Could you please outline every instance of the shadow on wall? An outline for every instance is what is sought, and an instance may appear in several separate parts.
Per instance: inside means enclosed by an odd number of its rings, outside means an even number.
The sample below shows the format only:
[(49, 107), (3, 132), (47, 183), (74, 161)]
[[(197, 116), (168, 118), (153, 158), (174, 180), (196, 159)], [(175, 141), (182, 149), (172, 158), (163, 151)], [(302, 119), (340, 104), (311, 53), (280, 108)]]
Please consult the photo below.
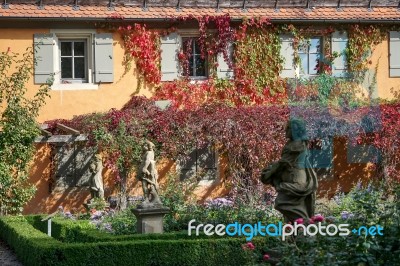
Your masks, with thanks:
[(36, 192), (34, 196), (24, 209), (24, 214), (51, 213), (57, 211), (58, 207), (61, 206), (66, 207), (66, 210), (84, 211), (83, 203), (85, 203), (90, 197), (89, 187), (75, 187), (57, 188), (53, 189), (52, 166), (53, 168), (51, 157), (51, 148), (50, 144), (36, 144), (36, 153), (32, 164), (32, 168), (30, 174), (30, 180), (36, 187)]

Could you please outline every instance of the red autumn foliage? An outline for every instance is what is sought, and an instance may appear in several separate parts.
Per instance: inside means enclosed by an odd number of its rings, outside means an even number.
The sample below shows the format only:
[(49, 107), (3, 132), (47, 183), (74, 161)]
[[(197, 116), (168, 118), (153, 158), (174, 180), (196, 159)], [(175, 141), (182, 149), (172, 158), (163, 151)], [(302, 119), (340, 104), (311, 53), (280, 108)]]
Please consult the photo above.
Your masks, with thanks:
[(147, 30), (146, 24), (134, 24), (133, 27), (129, 25), (125, 27), (121, 26), (118, 29), (122, 36), (123, 36), (125, 48), (125, 63), (129, 63), (130, 59), (134, 57), (136, 64), (136, 68), (139, 73), (147, 83), (156, 85), (161, 81), (160, 62), (160, 57), (161, 55), (159, 47), (160, 46), (159, 41), (160, 34), (156, 31)]
[[(89, 114), (76, 117), (71, 120), (59, 120), (50, 122), (51, 126), (58, 121), (77, 129), (89, 135), (90, 139), (89, 145), (99, 145), (107, 154), (107, 166), (115, 171), (123, 169), (133, 169), (140, 161), (141, 144), (145, 138), (149, 138), (156, 143), (161, 157), (168, 158), (175, 160), (185, 158), (193, 149), (205, 147), (211, 144), (228, 160), (227, 178), (233, 183), (233, 191), (238, 195), (244, 193), (243, 186), (251, 185), (255, 187), (259, 185), (258, 179), (261, 169), (271, 162), (279, 159), (282, 148), (285, 143), (284, 127), (290, 115), (305, 119), (310, 139), (318, 140), (330, 138), (337, 136), (348, 136), (350, 140), (361, 140), (360, 145), (367, 140), (379, 150), (381, 159), (376, 165), (382, 169), (382, 177), (389, 181), (399, 180), (400, 172), (400, 158), (399, 145), (400, 127), (399, 116), (400, 104), (356, 108), (348, 111), (340, 116), (331, 113), (329, 108), (314, 106), (306, 106), (291, 107), (279, 105), (243, 107), (231, 107), (220, 104), (207, 105), (191, 110), (182, 110), (172, 107), (166, 110), (162, 111), (155, 107), (154, 102), (143, 97), (134, 97), (125, 107), (120, 110), (113, 109), (106, 113)], [(103, 128), (103, 133), (114, 137), (114, 143), (98, 136), (99, 128)], [(126, 136), (118, 137), (121, 132)], [(124, 131), (120, 131), (122, 123)]]

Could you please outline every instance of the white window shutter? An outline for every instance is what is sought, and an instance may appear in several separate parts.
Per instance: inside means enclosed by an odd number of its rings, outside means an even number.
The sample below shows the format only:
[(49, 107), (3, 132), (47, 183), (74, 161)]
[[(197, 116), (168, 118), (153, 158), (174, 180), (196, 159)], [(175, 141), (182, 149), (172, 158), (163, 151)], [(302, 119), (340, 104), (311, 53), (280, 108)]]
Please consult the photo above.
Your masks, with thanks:
[[(221, 79), (231, 79), (234, 77), (234, 73), (232, 69), (230, 68), (229, 67), (228, 63), (226, 62), (224, 58), (223, 53), (219, 53), (217, 56), (217, 61), (218, 65), (217, 70), (217, 77)], [(229, 62), (233, 62), (233, 43), (228, 43), (226, 48)]]
[(289, 35), (282, 35), (280, 36), (281, 42), (281, 55), (284, 59), (283, 68), (281, 72), (281, 77), (290, 78), (294, 78), (296, 75), (296, 70), (294, 66), (294, 56), (293, 41), (293, 37)]
[(344, 77), (348, 74), (347, 67), (347, 57), (345, 53), (348, 43), (348, 37), (347, 32), (344, 32), (336, 31), (332, 33), (331, 39), (331, 43), (332, 53), (336, 52), (340, 54), (339, 55), (338, 57), (334, 59), (332, 66), (332, 75), (335, 77)]
[(34, 73), (34, 82), (37, 84), (41, 84), (48, 83), (54, 74), (54, 42), (55, 34), (34, 34), (34, 58), (35, 62)]
[(175, 32), (161, 38), (161, 81), (172, 81), (178, 78), (179, 69), (179, 65), (178, 56), (181, 40), (180, 36)]
[(96, 83), (113, 82), (114, 77), (113, 70), (113, 38), (111, 33), (103, 33), (99, 34), (95, 34), (94, 47), (95, 53), (94, 63), (95, 61), (94, 78), (94, 82)]
[(389, 76), (392, 77), (400, 77), (400, 31), (390, 31), (390, 35), (389, 54), (390, 52), (389, 59)]

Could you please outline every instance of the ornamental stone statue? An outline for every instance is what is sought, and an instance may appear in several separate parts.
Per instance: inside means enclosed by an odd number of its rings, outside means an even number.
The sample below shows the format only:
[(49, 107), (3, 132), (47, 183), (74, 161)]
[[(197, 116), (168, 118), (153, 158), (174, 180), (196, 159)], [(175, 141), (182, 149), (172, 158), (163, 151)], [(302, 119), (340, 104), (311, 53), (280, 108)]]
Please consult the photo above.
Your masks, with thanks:
[(92, 174), (90, 181), (91, 200), (95, 198), (99, 198), (104, 199), (104, 189), (102, 173), (103, 169), (102, 158), (100, 154), (96, 154), (93, 158), (91, 163), (89, 167)]
[(299, 218), (303, 218), (308, 219), (314, 215), (315, 200), (318, 183), (316, 174), (311, 167), (308, 156), (306, 129), (303, 121), (298, 119), (290, 119), (286, 128), (286, 136), (288, 140), (283, 149), (280, 160), (274, 163), (262, 170), (261, 181), (265, 184), (269, 184), (275, 187), (278, 193), (275, 203), (275, 208), (282, 213), (285, 218), (286, 222), (293, 222)]
[(144, 200), (141, 205), (142, 208), (148, 207), (161, 206), (162, 204), (159, 195), (158, 175), (156, 167), (155, 155), (154, 150), (155, 145), (151, 141), (146, 140), (144, 147), (144, 152), (142, 157), (142, 161), (138, 173), (138, 179), (142, 182), (142, 187)]

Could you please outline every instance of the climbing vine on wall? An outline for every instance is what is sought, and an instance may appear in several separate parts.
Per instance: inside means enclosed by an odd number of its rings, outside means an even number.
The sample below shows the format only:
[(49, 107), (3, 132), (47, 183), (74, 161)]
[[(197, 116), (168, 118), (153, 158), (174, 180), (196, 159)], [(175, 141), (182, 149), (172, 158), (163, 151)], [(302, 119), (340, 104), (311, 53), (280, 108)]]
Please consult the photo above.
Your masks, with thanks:
[(133, 24), (135, 25), (122, 26), (117, 29), (123, 37), (125, 52), (124, 62), (128, 71), (131, 67), (131, 62), (134, 60), (136, 64), (136, 68), (142, 79), (150, 85), (155, 85), (159, 84), (161, 80), (160, 61), (160, 35), (158, 31), (152, 31), (148, 29), (145, 24)]
[[(310, 26), (272, 25), (267, 18), (251, 19), (244, 19), (238, 27), (234, 27), (229, 14), (219, 16), (208, 16), (196, 17), (192, 15), (188, 16), (171, 18), (169, 28), (165, 30), (150, 30), (143, 24), (137, 24), (118, 28), (123, 37), (126, 51), (125, 60), (128, 67), (133, 60), (136, 62), (136, 69), (145, 82), (155, 86), (156, 90), (153, 99), (171, 99), (175, 105), (184, 108), (193, 108), (205, 103), (221, 102), (233, 106), (287, 102), (290, 95), (299, 94), (306, 100), (315, 99), (322, 99), (326, 100), (331, 91), (338, 87), (346, 87), (346, 93), (351, 92), (363, 79), (371, 63), (369, 57), (374, 46), (381, 42), (386, 33), (380, 26), (366, 25), (357, 25), (321, 28)], [(299, 51), (303, 45), (307, 45), (312, 36), (322, 36), (322, 56), (315, 67), (319, 74), (324, 74), (323, 80), (332, 75), (332, 63), (341, 54), (331, 51), (331, 34), (336, 30), (344, 30), (348, 32), (349, 41), (345, 56), (348, 60), (348, 69), (354, 79), (348, 80), (341, 79), (340, 84), (332, 82), (320, 89), (320, 81), (297, 80), (295, 86), (289, 80), (280, 77), (284, 61), (280, 53), (281, 45), (280, 34), (289, 34), (293, 37), (294, 65), (301, 66)], [(206, 60), (208, 67), (208, 76), (206, 80), (193, 82), (189, 77), (189, 62), (192, 51), (190, 39), (182, 44), (178, 57), (182, 72), (179, 80), (161, 83), (161, 56), (160, 37), (176, 30), (177, 24), (193, 23), (198, 22), (199, 34), (197, 40), (202, 58)], [(216, 71), (218, 67), (217, 54), (222, 55), (227, 64), (234, 72), (234, 79), (226, 80), (218, 79)], [(234, 44), (233, 60), (229, 54), (228, 47), (230, 43)]]
[(347, 48), (348, 64), (349, 70), (353, 75), (354, 80), (358, 82), (362, 82), (364, 78), (366, 73), (370, 67), (373, 61), (369, 60), (373, 50), (377, 44), (381, 43), (388, 33), (380, 27), (372, 25), (360, 25), (356, 24), (350, 26), (348, 30), (349, 35), (348, 50)]
[[(279, 76), (283, 61), (280, 55), (280, 42), (276, 27), (272, 26), (268, 19), (263, 18), (257, 19), (245, 20), (237, 31), (231, 27), (231, 20), (228, 14), (223, 16), (181, 17), (176, 19), (181, 22), (191, 19), (197, 20), (199, 24), (199, 34), (198, 41), (202, 57), (207, 59), (209, 70), (209, 75), (207, 81), (191, 82), (188, 76), (188, 64), (191, 54), (190, 43), (184, 43), (182, 49), (178, 55), (179, 60), (183, 73), (183, 78), (178, 81), (163, 83), (154, 96), (155, 99), (171, 99), (176, 106), (188, 108), (205, 103), (222, 102), (231, 106), (239, 106), (252, 104), (273, 103), (281, 102), (285, 99), (284, 82)], [(234, 78), (230, 80), (218, 79), (216, 73), (218, 65), (216, 58), (218, 54), (222, 55), (226, 63), (234, 71)], [(228, 47), (232, 42), (235, 46), (233, 57), (228, 54)]]
[(255, 102), (261, 104), (268, 94), (274, 95), (275, 93), (284, 91), (284, 81), (278, 76), (282, 69), (283, 59), (280, 54), (281, 44), (277, 28), (271, 24), (269, 20), (265, 19), (252, 19), (245, 20), (239, 28), (235, 35), (236, 48), (234, 54), (235, 61), (236, 63), (234, 67), (235, 73), (235, 85), (238, 90), (249, 96), (249, 103)]

